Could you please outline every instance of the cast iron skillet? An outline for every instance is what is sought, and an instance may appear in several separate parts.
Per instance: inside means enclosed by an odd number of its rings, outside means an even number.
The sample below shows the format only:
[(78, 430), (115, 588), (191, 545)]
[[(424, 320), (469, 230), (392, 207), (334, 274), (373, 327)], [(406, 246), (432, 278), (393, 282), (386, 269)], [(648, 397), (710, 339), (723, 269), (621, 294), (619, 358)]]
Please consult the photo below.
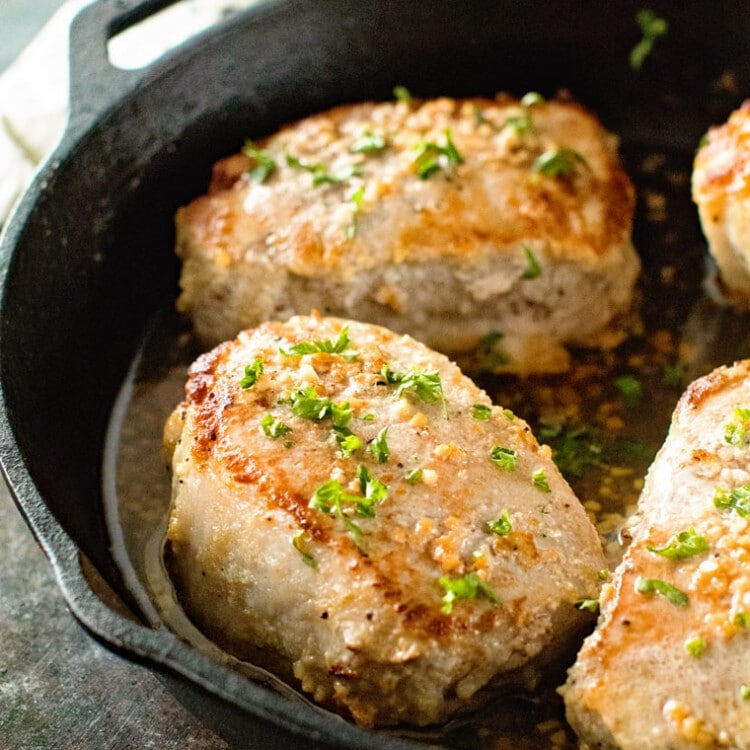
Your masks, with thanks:
[[(203, 714), (229, 732), (275, 748), (307, 737), (307, 743), (360, 748), (415, 747), (411, 741), (360, 729), (336, 717), (297, 705), (190, 648), (169, 632), (147, 628), (112, 559), (102, 517), (101, 484), (102, 449), (111, 407), (147, 321), (164, 301), (176, 297), (177, 266), (173, 251), (173, 210), (206, 188), (211, 162), (285, 122), (335, 104), (369, 98), (388, 99), (395, 84), (403, 84), (419, 96), (539, 92), (549, 96), (562, 87), (596, 111), (624, 142), (690, 155), (707, 126), (724, 118), (750, 90), (750, 15), (743, 0), (716, 4), (653, 2), (649, 6), (670, 20), (670, 30), (640, 74), (628, 68), (628, 52), (641, 36), (633, 20), (639, 2), (427, 0), (407, 3), (384, 0), (294, 0), (270, 2), (215, 27), (144, 71), (126, 72), (110, 67), (105, 53), (108, 38), (168, 4), (170, 0), (103, 0), (81, 12), (72, 27), (71, 118), (63, 140), (20, 203), (2, 235), (2, 295), (0, 301), (0, 461), (16, 502), (50, 560), (68, 605), (89, 632), (115, 651), (163, 670)], [(716, 85), (727, 69), (735, 73), (730, 87)]]

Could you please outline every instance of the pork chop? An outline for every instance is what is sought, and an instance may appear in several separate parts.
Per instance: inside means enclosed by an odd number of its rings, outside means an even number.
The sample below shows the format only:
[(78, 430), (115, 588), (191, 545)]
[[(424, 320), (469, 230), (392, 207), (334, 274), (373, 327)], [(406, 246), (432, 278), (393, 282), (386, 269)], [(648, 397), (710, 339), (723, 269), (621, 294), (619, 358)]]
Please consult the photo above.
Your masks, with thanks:
[(623, 561), (602, 591), (600, 620), (594, 633), (587, 639), (563, 689), (568, 720), (588, 747), (630, 750), (695, 750), (699, 748), (750, 748), (750, 360), (722, 368), (694, 382), (683, 395), (675, 411), (669, 434), (649, 472), (631, 530), (632, 541)]
[(726, 123), (710, 129), (695, 158), (692, 185), (693, 198), (697, 205), (702, 228), (719, 272), (719, 280), (724, 298), (734, 305), (745, 307), (750, 306), (750, 100), (731, 114)]
[(320, 309), (326, 313), (387, 326), (453, 356), (479, 349), (482, 356), (465, 364), (476, 369), (522, 373), (564, 371), (570, 363), (566, 345), (610, 347), (622, 341), (640, 265), (630, 239), (635, 192), (620, 163), (615, 140), (588, 110), (575, 103), (527, 97), (520, 102), (510, 98), (367, 103), (340, 107), (299, 121), (217, 163), (208, 193), (176, 212), (177, 252), (182, 261), (180, 310), (189, 315), (200, 338), (211, 346), (261, 322)]
[(599, 573), (605, 566), (599, 539), (579, 502), (523, 420), (495, 405), (449, 360), (411, 339), (380, 327), (315, 316), (261, 324), (199, 358), (191, 368), (185, 397), (168, 422), (165, 433), (173, 471), (173, 497), (168, 532), (168, 562), (179, 599), (194, 622), (226, 651), (242, 659), (264, 646), (288, 659), (303, 690), (366, 726), (439, 722), (474, 699), (483, 687), (527, 679), (523, 668), (537, 667), (575, 641), (587, 617), (573, 605), (598, 595)]

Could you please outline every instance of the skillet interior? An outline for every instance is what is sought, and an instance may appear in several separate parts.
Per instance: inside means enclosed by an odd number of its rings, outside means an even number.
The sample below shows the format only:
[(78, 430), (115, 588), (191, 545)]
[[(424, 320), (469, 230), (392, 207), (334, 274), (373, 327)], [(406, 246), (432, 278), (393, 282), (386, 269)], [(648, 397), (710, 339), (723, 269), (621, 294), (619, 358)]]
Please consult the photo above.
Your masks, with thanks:
[[(250, 137), (258, 137), (295, 118), (346, 101), (390, 98), (393, 85), (404, 84), (418, 96), (521, 93), (533, 89), (550, 96), (561, 87), (598, 112), (608, 127), (621, 135), (624, 152), (636, 146), (679, 154), (686, 162), (709, 124), (721, 121), (750, 91), (749, 16), (742, 2), (715, 4), (690, 3), (676, 12), (670, 2), (648, 4), (670, 20), (670, 31), (639, 74), (628, 68), (628, 52), (641, 36), (633, 20), (638, 3), (626, 2), (587, 4), (584, 13), (579, 2), (398, 2), (307, 0), (272, 3), (232, 19), (137, 76), (109, 70), (104, 55), (106, 38), (137, 16), (167, 2), (149, 2), (130, 15), (123, 10), (138, 4), (105, 0), (80, 15), (73, 32), (73, 116), (64, 140), (22, 201), (2, 236), (3, 281), (0, 317), (0, 358), (2, 465), (21, 510), (51, 558), (69, 604), (82, 623), (112, 648), (182, 674), (249, 713), (326, 742), (359, 747), (396, 746), (401, 742), (383, 735), (371, 736), (335, 718), (302, 709), (189, 650), (167, 633), (146, 629), (112, 559), (102, 517), (101, 486), (102, 448), (111, 406), (145, 326), (159, 305), (176, 295), (177, 265), (172, 252), (174, 209), (205, 189), (211, 164)], [(90, 560), (103, 585), (95, 587), (81, 571), (80, 557)], [(734, 72), (733, 87), (717, 85), (726, 71)]]

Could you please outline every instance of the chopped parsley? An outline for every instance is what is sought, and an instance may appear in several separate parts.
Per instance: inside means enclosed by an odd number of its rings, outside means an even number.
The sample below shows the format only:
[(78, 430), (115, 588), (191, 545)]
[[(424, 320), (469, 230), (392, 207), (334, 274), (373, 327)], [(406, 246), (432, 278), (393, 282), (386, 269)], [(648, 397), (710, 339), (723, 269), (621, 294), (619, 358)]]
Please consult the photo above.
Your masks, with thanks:
[(750, 625), (750, 613), (743, 611), (739, 611), (735, 613), (733, 620), (734, 624), (740, 627), (745, 628)]
[(527, 263), (527, 267), (521, 276), (525, 280), (530, 280), (539, 277), (541, 274), (541, 267), (532, 250), (528, 246), (524, 245), (523, 248)]
[(541, 94), (532, 91), (525, 94), (520, 101), (522, 109), (521, 114), (511, 116), (506, 119), (505, 126), (512, 128), (516, 133), (520, 135), (529, 131), (533, 130), (533, 124), (531, 108), (536, 104), (544, 102), (544, 99)]
[(665, 385), (676, 388), (682, 388), (685, 381), (685, 365), (681, 363), (671, 364), (665, 365), (663, 370), (662, 381)]
[(334, 424), (333, 428), (336, 441), (342, 457), (346, 458), (350, 457), (353, 452), (362, 449), (364, 445), (363, 440), (352, 432), (349, 428), (343, 425), (338, 425)]
[(743, 407), (739, 407), (734, 410), (731, 421), (726, 424), (724, 430), (724, 438), (727, 443), (734, 446), (745, 446), (750, 445), (750, 408)]
[(388, 363), (381, 368), (381, 373), (387, 385), (397, 385), (396, 395), (400, 396), (407, 392), (413, 393), (421, 400), (426, 403), (441, 402), (444, 416), (448, 418), (447, 404), (443, 390), (439, 371), (426, 371), (413, 368), (404, 373), (398, 373), (392, 370)]
[(308, 552), (304, 530), (300, 530), (292, 537), (292, 543), (295, 548), (300, 554), (304, 563), (317, 571), (318, 566), (317, 562), (313, 556)]
[(287, 153), (285, 159), (287, 165), (293, 168), (303, 170), (311, 173), (313, 187), (317, 187), (324, 184), (339, 184), (345, 182), (353, 177), (362, 175), (362, 167), (359, 165), (350, 165), (335, 173), (331, 173), (326, 165), (321, 163), (311, 163)]
[(444, 576), (440, 578), (439, 582), (445, 593), (442, 599), (441, 611), (446, 614), (451, 614), (454, 603), (457, 599), (473, 599), (481, 595), (485, 597), (495, 604), (500, 604), (497, 596), (487, 584), (475, 573), (471, 572), (461, 578), (453, 579)]
[(634, 70), (640, 70), (646, 59), (651, 53), (653, 49), (655, 41), (660, 37), (665, 35), (668, 30), (668, 25), (667, 21), (659, 17), (651, 9), (641, 9), (636, 13), (635, 20), (641, 31), (642, 37), (638, 43), (630, 50), (629, 61), (630, 67)]
[(717, 488), (713, 499), (715, 507), (721, 510), (733, 510), (741, 517), (747, 517), (750, 513), (750, 485), (745, 485), (729, 490), (722, 488)]
[(243, 149), (243, 153), (255, 162), (255, 166), (248, 171), (249, 176), (254, 180), (261, 184), (273, 174), (277, 168), (276, 162), (269, 152), (257, 148), (251, 140), (246, 139)]
[(739, 689), (740, 697), (743, 701), (750, 699), (750, 686), (746, 684), (742, 684)]
[(701, 658), (707, 647), (707, 643), (705, 639), (698, 636), (685, 642), (685, 648), (690, 655), (695, 658)]
[(279, 347), (279, 352), (285, 356), (300, 356), (318, 353), (325, 353), (340, 354), (349, 361), (358, 358), (359, 354), (357, 351), (350, 349), (351, 342), (348, 335), (348, 325), (344, 325), (335, 340), (333, 339), (301, 342), (288, 348), (284, 347)]
[(523, 96), (521, 100), (521, 104), (523, 107), (528, 109), (536, 104), (543, 103), (545, 100), (543, 96), (539, 93), (535, 91), (529, 91)]
[(351, 195), (349, 199), (353, 206), (352, 215), (351, 219), (346, 228), (346, 238), (352, 240), (356, 236), (359, 226), (359, 216), (364, 198), (365, 188), (363, 184)]
[(652, 545), (648, 545), (647, 549), (652, 552), (671, 559), (682, 559), (694, 556), (708, 551), (709, 545), (706, 538), (697, 534), (694, 528), (690, 527), (687, 531), (680, 532), (675, 536), (670, 539), (664, 547), (658, 548)]
[(507, 536), (512, 530), (512, 524), (507, 509), (503, 509), (499, 518), (495, 520), (486, 522), (486, 524), (490, 531), (499, 536)]
[(269, 413), (261, 419), (261, 427), (265, 435), (273, 439), (277, 439), (292, 432), (292, 428), (282, 422)]
[(312, 386), (306, 386), (292, 391), (288, 402), (294, 414), (299, 417), (316, 421), (320, 421), (331, 418), (336, 426), (346, 426), (353, 415), (348, 402), (335, 403), (325, 397), (320, 397)]
[(646, 595), (658, 594), (666, 598), (672, 605), (683, 607), (689, 605), (689, 599), (687, 594), (671, 584), (659, 579), (654, 579), (639, 577), (635, 583), (636, 592)]
[(602, 462), (603, 446), (592, 428), (586, 426), (570, 427), (561, 422), (553, 422), (545, 420), (540, 420), (536, 433), (541, 440), (549, 445), (552, 450), (553, 460), (560, 471), (567, 480), (578, 479), (582, 477), (587, 468), (600, 466)]
[(420, 467), (416, 467), (406, 473), (405, 478), (406, 482), (411, 485), (415, 485), (421, 483), (423, 476), (423, 469)]
[(632, 375), (622, 375), (614, 380), (614, 384), (621, 394), (626, 407), (631, 408), (636, 406), (641, 402), (643, 395), (643, 391), (641, 383)]
[(475, 420), (480, 421), (486, 421), (491, 419), (492, 415), (492, 407), (485, 404), (476, 403), (472, 405), (472, 416)]
[(411, 93), (404, 85), (398, 85), (393, 88), (392, 92), (394, 97), (398, 102), (407, 103), (411, 103), (413, 97)]
[(605, 568), (598, 571), (597, 573), (597, 577), (600, 581), (605, 582), (610, 580), (611, 576), (611, 571)]
[(551, 492), (545, 470), (542, 468), (537, 468), (532, 474), (532, 483), (536, 488), (545, 493)]
[(516, 469), (517, 454), (515, 450), (495, 445), (492, 448), (490, 454), (491, 460), (500, 468), (508, 472), (514, 472)]
[(243, 389), (248, 389), (254, 386), (264, 370), (263, 360), (260, 358), (256, 358), (252, 364), (245, 366), (244, 370), (244, 374), (240, 382), (240, 387)]
[(388, 427), (381, 429), (375, 438), (370, 444), (370, 451), (373, 457), (378, 463), (382, 464), (386, 462), (390, 456), (390, 450), (387, 441), (387, 435)]
[(338, 480), (334, 479), (329, 480), (317, 489), (310, 500), (309, 507), (339, 518), (351, 535), (356, 545), (362, 550), (361, 539), (363, 532), (359, 525), (352, 521), (344, 506), (352, 508), (355, 516), (373, 518), (375, 514), (375, 506), (386, 498), (388, 487), (372, 475), (363, 464), (358, 464), (357, 473), (361, 495), (357, 495), (347, 492)]
[(575, 608), (581, 611), (585, 611), (589, 612), (594, 613), (598, 612), (599, 608), (599, 599), (583, 599), (574, 603)]
[(375, 133), (366, 129), (354, 142), (349, 150), (353, 153), (360, 153), (370, 155), (380, 153), (385, 149), (387, 145), (385, 137), (382, 133)]
[(499, 345), (505, 334), (498, 331), (491, 331), (481, 337), (478, 343), (478, 352), (479, 356), (477, 364), (478, 370), (481, 372), (491, 373), (502, 366), (510, 363), (510, 357)]
[(555, 178), (574, 175), (579, 169), (579, 167), (589, 167), (583, 156), (578, 152), (570, 148), (560, 148), (543, 152), (535, 161), (531, 167), (534, 172), (546, 177)]
[(444, 134), (445, 142), (444, 146), (434, 142), (422, 142), (417, 146), (418, 154), (414, 161), (414, 168), (420, 179), (425, 180), (441, 169), (449, 174), (453, 174), (458, 166), (465, 162), (452, 140), (450, 129), (445, 129)]
[(367, 468), (361, 463), (357, 469), (357, 476), (360, 486), (360, 490), (369, 502), (370, 513), (364, 515), (374, 516), (374, 505), (383, 501), (387, 495), (388, 487), (375, 477), (372, 476)]
[(503, 415), (510, 421), (512, 421), (515, 419), (515, 415), (512, 410), (511, 410), (507, 408), (503, 408), (502, 411)]

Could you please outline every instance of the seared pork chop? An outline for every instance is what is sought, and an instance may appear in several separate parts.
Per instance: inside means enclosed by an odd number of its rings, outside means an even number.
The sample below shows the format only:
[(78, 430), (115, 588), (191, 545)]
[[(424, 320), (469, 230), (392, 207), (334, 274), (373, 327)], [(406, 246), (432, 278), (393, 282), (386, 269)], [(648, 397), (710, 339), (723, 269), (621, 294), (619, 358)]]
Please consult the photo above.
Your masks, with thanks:
[(164, 436), (172, 454), (173, 493), (168, 535), (169, 566), (181, 603), (198, 626), (231, 654), (246, 659), (259, 645), (287, 657), (304, 692), (353, 716), (363, 726), (439, 722), (469, 702), (484, 686), (519, 681), (522, 670), (559, 654), (587, 621), (575, 602), (598, 596), (599, 573), (605, 566), (598, 536), (576, 498), (524, 421), (495, 405), (449, 360), (411, 339), (378, 326), (312, 316), (261, 324), (199, 358), (191, 368), (185, 397), (168, 422)]
[(563, 689), (568, 719), (588, 747), (630, 750), (694, 750), (698, 748), (750, 748), (750, 360), (731, 367), (722, 367), (691, 385), (678, 403), (667, 440), (650, 469), (631, 530), (632, 541), (623, 561), (602, 591), (600, 619), (596, 631), (587, 639)]
[(192, 319), (198, 335), (208, 346), (232, 337), (244, 328), (318, 308), (329, 314), (385, 325), (450, 355), (474, 351), (481, 342), (482, 357), (469, 364), (480, 369), (521, 373), (563, 371), (568, 365), (567, 345), (609, 347), (621, 342), (640, 265), (630, 239), (635, 192), (621, 165), (614, 139), (591, 114), (578, 104), (527, 97), (521, 102), (510, 99), (434, 100), (342, 106), (288, 126), (216, 165), (209, 193), (177, 211), (177, 252), (183, 263), (178, 307)]
[(693, 199), (697, 204), (702, 227), (719, 272), (722, 289), (726, 298), (735, 305), (747, 307), (750, 303), (750, 100), (734, 111), (725, 124), (710, 129), (695, 158), (692, 185)]

